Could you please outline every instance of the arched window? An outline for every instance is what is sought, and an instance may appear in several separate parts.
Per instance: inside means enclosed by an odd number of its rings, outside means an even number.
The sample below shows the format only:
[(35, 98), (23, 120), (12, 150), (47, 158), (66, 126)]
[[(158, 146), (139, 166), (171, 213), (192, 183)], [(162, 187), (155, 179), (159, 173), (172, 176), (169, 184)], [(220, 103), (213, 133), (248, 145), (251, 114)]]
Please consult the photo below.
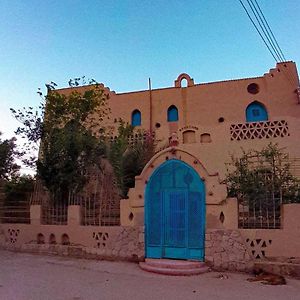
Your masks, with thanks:
[(176, 106), (173, 105), (169, 107), (167, 113), (167, 121), (170, 122), (174, 122), (178, 121), (178, 110)]
[(263, 104), (260, 103), (256, 101), (248, 105), (248, 106), (246, 109), (246, 122), (256, 122), (267, 121), (268, 119), (268, 114), (266, 109)]
[(135, 110), (132, 112), (131, 123), (132, 126), (140, 126), (141, 124), (141, 113), (140, 111), (136, 109), (137, 110)]

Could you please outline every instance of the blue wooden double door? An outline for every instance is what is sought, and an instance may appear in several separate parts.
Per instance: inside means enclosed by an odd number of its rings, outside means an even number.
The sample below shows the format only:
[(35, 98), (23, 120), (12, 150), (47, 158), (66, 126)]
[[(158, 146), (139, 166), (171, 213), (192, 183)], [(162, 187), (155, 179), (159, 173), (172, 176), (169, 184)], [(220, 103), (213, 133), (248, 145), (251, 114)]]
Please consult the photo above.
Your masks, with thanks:
[(166, 258), (183, 259), (204, 260), (205, 220), (205, 197), (204, 184), (194, 169), (185, 163), (175, 159), (167, 161), (163, 164), (154, 172), (149, 181), (146, 188), (145, 222), (146, 240), (146, 257), (153, 258)]

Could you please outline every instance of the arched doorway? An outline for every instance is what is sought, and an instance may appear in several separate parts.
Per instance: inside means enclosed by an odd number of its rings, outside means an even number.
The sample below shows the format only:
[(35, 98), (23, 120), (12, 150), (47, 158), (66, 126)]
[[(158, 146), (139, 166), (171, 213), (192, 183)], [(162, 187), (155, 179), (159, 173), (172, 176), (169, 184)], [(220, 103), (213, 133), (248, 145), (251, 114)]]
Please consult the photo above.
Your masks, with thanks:
[(151, 258), (164, 258), (204, 260), (205, 222), (205, 187), (203, 182), (196, 171), (189, 165), (177, 159), (170, 159), (158, 167), (151, 176), (147, 184), (145, 198), (145, 217), (146, 249), (146, 257)]

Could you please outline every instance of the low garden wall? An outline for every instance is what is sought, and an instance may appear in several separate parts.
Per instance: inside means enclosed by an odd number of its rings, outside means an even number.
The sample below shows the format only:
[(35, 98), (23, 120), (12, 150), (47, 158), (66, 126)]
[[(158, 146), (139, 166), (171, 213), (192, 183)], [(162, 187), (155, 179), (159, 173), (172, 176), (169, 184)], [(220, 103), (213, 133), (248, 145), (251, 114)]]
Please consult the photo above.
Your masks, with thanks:
[[(80, 220), (79, 207), (74, 206), (69, 208), (68, 225), (42, 225), (39, 217), (40, 208), (34, 205), (31, 209), (31, 224), (0, 224), (0, 248), (9, 250), (77, 257), (100, 259), (140, 261), (144, 260), (145, 253), (144, 240), (144, 226), (82, 226)], [(214, 270), (224, 270), (247, 271), (252, 269), (255, 259), (261, 261), (274, 257), (295, 258), (299, 257), (300, 241), (299, 231), (300, 227), (300, 204), (285, 204), (283, 208), (282, 229), (207, 229), (205, 239), (205, 260)]]
[[(26, 252), (44, 254), (67, 256), (96, 259), (117, 260), (143, 261), (145, 253), (144, 242), (144, 227), (125, 227), (119, 226), (109, 227), (89, 226), (55, 225), (4, 224), (1, 224), (0, 241), (0, 247), (3, 249)], [(247, 271), (251, 269), (252, 261), (245, 244), (238, 230), (208, 230), (206, 233), (206, 253), (205, 260), (211, 267), (218, 270), (225, 269), (243, 271)]]
[(52, 254), (67, 256), (74, 256), (88, 258), (93, 258), (113, 260), (124, 260), (141, 261), (144, 257), (144, 227), (122, 227), (118, 226), (110, 227), (88, 226), (52, 225), (37, 225), (15, 224), (1, 224), (0, 241), (0, 247), (4, 249), (28, 252)]

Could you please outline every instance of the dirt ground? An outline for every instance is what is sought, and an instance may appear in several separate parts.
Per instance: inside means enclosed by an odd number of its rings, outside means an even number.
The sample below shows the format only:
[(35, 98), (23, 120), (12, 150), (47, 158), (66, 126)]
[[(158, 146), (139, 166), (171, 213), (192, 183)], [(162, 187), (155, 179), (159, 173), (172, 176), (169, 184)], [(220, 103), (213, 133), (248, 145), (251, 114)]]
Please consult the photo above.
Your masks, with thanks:
[(288, 299), (300, 300), (300, 280), (288, 279), (286, 286), (270, 286), (255, 282), (245, 281), (249, 276), (245, 274), (229, 273), (222, 273), (227, 276), (220, 277), (220, 273), (212, 272), (192, 277), (174, 277), (148, 273), (140, 269), (136, 263), (97, 261), (27, 254), (4, 251), (0, 251), (0, 300), (52, 300), (125, 299), (149, 299), (153, 300), (174, 299), (201, 299), (212, 300), (216, 299), (241, 300), (253, 299), (258, 300)]

